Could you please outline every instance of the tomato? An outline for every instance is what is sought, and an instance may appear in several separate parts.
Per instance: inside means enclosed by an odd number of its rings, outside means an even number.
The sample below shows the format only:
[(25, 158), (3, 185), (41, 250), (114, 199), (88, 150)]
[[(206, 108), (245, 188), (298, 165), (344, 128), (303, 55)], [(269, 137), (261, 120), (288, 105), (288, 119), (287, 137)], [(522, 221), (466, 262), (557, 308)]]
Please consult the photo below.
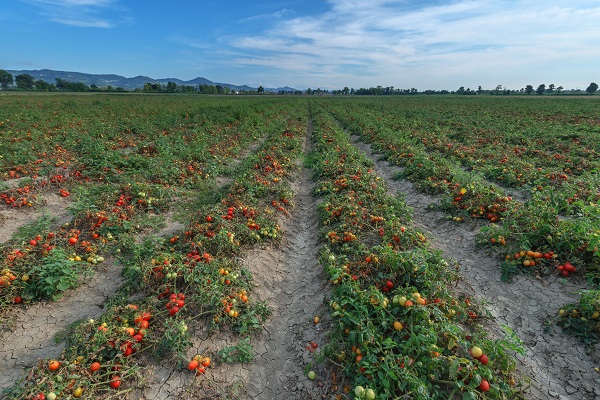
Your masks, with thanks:
[(111, 388), (116, 389), (121, 385), (121, 378), (117, 375), (115, 375), (111, 378), (110, 383)]
[(487, 365), (489, 360), (487, 355), (483, 354), (479, 357), (479, 360), (482, 364)]
[(179, 311), (179, 307), (175, 306), (174, 306), (169, 309), (169, 314), (170, 316), (174, 316)]
[(483, 390), (481, 391), (486, 392), (490, 390), (490, 385), (488, 381), (484, 379), (485, 380), (482, 380), (479, 386), (480, 390)]
[(59, 369), (60, 367), (60, 362), (59, 362), (55, 360), (51, 360), (48, 365), (48, 369), (51, 371), (55, 371)]
[(187, 368), (191, 371), (195, 370), (199, 366), (199, 362), (196, 360), (191, 360), (188, 364)]
[(79, 387), (73, 391), (73, 397), (78, 398), (83, 394), (83, 388)]
[(99, 362), (93, 362), (90, 366), (90, 371), (93, 372), (94, 372), (100, 369), (101, 365)]
[(78, 241), (79, 240), (75, 237), (72, 237), (68, 239), (68, 242), (72, 245), (76, 244)]
[(210, 366), (211, 360), (209, 357), (204, 357), (201, 362), (202, 366), (206, 367)]
[(389, 287), (387, 288), (392, 289), (394, 286), (393, 282), (389, 280), (386, 283), (386, 287)]
[(212, 220), (212, 216), (208, 215), (210, 216), (206, 216), (206, 219), (205, 217), (206, 222), (210, 222), (208, 223), (212, 222), (213, 218)]
[(18, 304), (22, 302), (22, 297), (20, 296), (15, 296), (14, 301), (14, 303)]
[(29, 244), (32, 246), (37, 246), (37, 241), (35, 239), (31, 239), (33, 240), (30, 240)]
[(471, 355), (475, 358), (479, 358), (483, 353), (483, 352), (480, 347), (475, 346), (471, 348)]

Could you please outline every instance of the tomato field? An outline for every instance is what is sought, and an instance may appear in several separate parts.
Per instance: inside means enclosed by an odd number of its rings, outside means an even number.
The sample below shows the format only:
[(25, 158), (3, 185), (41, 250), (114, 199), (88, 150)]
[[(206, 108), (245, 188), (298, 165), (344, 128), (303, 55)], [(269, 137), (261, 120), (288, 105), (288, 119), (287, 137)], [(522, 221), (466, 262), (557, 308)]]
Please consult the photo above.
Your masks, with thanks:
[(268, 399), (592, 399), (600, 397), (600, 105), (596, 98), (457, 96), (339, 97), (29, 94), (0, 96), (0, 399), (128, 398), (133, 399), (249, 398)]

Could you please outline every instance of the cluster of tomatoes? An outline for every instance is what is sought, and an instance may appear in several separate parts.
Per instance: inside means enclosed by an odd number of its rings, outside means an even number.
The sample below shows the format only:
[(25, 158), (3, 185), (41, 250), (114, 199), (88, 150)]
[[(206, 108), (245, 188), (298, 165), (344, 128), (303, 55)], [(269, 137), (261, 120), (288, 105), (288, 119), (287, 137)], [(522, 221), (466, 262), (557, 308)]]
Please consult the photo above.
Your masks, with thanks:
[(197, 355), (189, 362), (187, 367), (189, 371), (195, 371), (197, 377), (205, 373), (207, 368), (211, 365), (211, 358), (204, 356)]
[(174, 293), (169, 296), (169, 301), (166, 303), (165, 308), (169, 310), (169, 315), (171, 316), (175, 316), (185, 304), (185, 297), (184, 293), (178, 293), (176, 294)]

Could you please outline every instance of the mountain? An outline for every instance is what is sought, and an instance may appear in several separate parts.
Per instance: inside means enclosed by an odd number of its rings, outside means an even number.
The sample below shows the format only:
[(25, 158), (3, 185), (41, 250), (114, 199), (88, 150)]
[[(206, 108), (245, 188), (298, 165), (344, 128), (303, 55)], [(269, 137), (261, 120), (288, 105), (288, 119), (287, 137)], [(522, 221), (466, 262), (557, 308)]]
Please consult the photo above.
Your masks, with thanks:
[[(131, 90), (141, 88), (147, 83), (155, 83), (166, 84), (172, 81), (178, 85), (185, 85), (192, 86), (205, 84), (210, 85), (219, 85), (235, 90), (255, 90), (258, 88), (245, 85), (237, 85), (226, 83), (220, 83), (214, 82), (202, 77), (198, 77), (188, 81), (183, 80), (176, 78), (162, 78), (156, 79), (145, 76), (138, 76), (130, 78), (113, 74), (91, 74), (75, 72), (60, 71), (45, 69), (39, 70), (6, 70), (14, 76), (22, 74), (28, 74), (32, 76), (37, 80), (42, 80), (51, 83), (56, 83), (56, 78), (60, 78), (75, 83), (83, 83), (89, 86), (94, 84), (100, 87), (112, 86), (114, 88), (121, 87), (127, 90)], [(282, 91), (292, 91), (296, 90), (287, 86), (282, 88), (265, 88), (265, 91), (277, 92)]]

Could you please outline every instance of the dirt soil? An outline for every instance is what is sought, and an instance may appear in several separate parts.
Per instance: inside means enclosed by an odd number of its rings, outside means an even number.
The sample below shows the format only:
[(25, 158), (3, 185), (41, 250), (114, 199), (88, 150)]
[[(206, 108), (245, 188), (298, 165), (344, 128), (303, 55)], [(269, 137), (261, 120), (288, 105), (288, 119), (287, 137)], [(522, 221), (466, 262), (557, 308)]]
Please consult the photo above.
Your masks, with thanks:
[[(322, 399), (330, 392), (331, 380), (325, 366), (316, 364), (311, 367), (318, 375), (313, 382), (306, 377), (304, 370), (323, 346), (326, 321), (315, 325), (313, 321), (315, 315), (322, 316), (326, 314), (324, 299), (327, 289), (327, 278), (317, 259), (320, 248), (319, 241), (319, 224), (315, 198), (311, 196), (313, 185), (309, 171), (303, 167), (292, 185), (295, 206), (289, 216), (280, 219), (280, 225), (283, 229), (282, 242), (275, 246), (269, 245), (250, 250), (242, 261), (243, 266), (252, 273), (255, 288), (252, 293), (258, 300), (266, 302), (272, 313), (261, 332), (253, 335), (251, 341), (255, 353), (253, 362), (244, 365), (219, 363), (215, 353), (224, 347), (236, 344), (240, 337), (230, 332), (209, 332), (206, 327), (199, 326), (193, 338), (194, 345), (188, 353), (190, 359), (196, 354), (209, 354), (213, 361), (205, 375), (197, 378), (189, 371), (175, 368), (176, 360), (167, 360), (143, 373), (147, 382), (142, 389), (128, 397), (132, 399), (204, 399), (227, 398), (250, 399)], [(315, 353), (309, 352), (305, 347), (314, 340), (319, 346)], [(308, 138), (304, 150), (309, 151)]]
[(506, 325), (522, 339), (526, 353), (525, 357), (518, 356), (520, 364), (518, 368), (531, 378), (531, 386), (526, 392), (526, 398), (571, 400), (600, 399), (600, 374), (593, 369), (600, 365), (600, 350), (598, 346), (587, 351), (585, 346), (577, 339), (565, 333), (556, 325), (550, 326), (550, 333), (544, 333), (547, 317), (556, 315), (561, 306), (577, 300), (576, 292), (586, 288), (586, 283), (570, 279), (566, 280), (553, 276), (537, 277), (518, 275), (509, 283), (501, 281), (500, 266), (497, 259), (476, 246), (476, 236), (483, 225), (481, 221), (468, 221), (460, 224), (447, 219), (443, 212), (428, 206), (438, 203), (439, 199), (420, 192), (407, 180), (395, 181), (391, 177), (401, 169), (379, 159), (379, 155), (371, 151), (370, 145), (361, 142), (359, 137), (352, 136), (353, 143), (373, 160), (378, 174), (386, 180), (390, 193), (403, 195), (408, 205), (414, 208), (414, 220), (416, 227), (424, 231), (434, 249), (440, 250), (448, 261), (458, 262), (463, 281), (460, 286), (463, 291), (470, 293), (484, 303), (498, 325), (490, 327), (491, 331), (501, 332), (500, 325)]
[(3, 205), (0, 209), (0, 244), (4, 243), (11, 239), (13, 235), (17, 232), (19, 228), (40, 218), (45, 212), (57, 218), (56, 224), (60, 225), (70, 221), (72, 217), (66, 208), (67, 200), (64, 198), (52, 193), (44, 194), (45, 205), (37, 209), (20, 209), (8, 208)]
[(108, 258), (104, 263), (97, 266), (93, 276), (78, 288), (67, 292), (62, 299), (51, 302), (42, 302), (31, 305), (17, 311), (14, 317), (11, 330), (0, 332), (0, 391), (15, 384), (19, 378), (24, 376), (23, 371), (37, 365), (39, 359), (57, 357), (64, 346), (64, 341), (56, 343), (54, 339), (56, 335), (63, 333), (70, 324), (80, 319), (95, 318), (103, 313), (103, 305), (107, 298), (114, 293), (122, 283), (121, 268), (116, 265), (116, 260)]

